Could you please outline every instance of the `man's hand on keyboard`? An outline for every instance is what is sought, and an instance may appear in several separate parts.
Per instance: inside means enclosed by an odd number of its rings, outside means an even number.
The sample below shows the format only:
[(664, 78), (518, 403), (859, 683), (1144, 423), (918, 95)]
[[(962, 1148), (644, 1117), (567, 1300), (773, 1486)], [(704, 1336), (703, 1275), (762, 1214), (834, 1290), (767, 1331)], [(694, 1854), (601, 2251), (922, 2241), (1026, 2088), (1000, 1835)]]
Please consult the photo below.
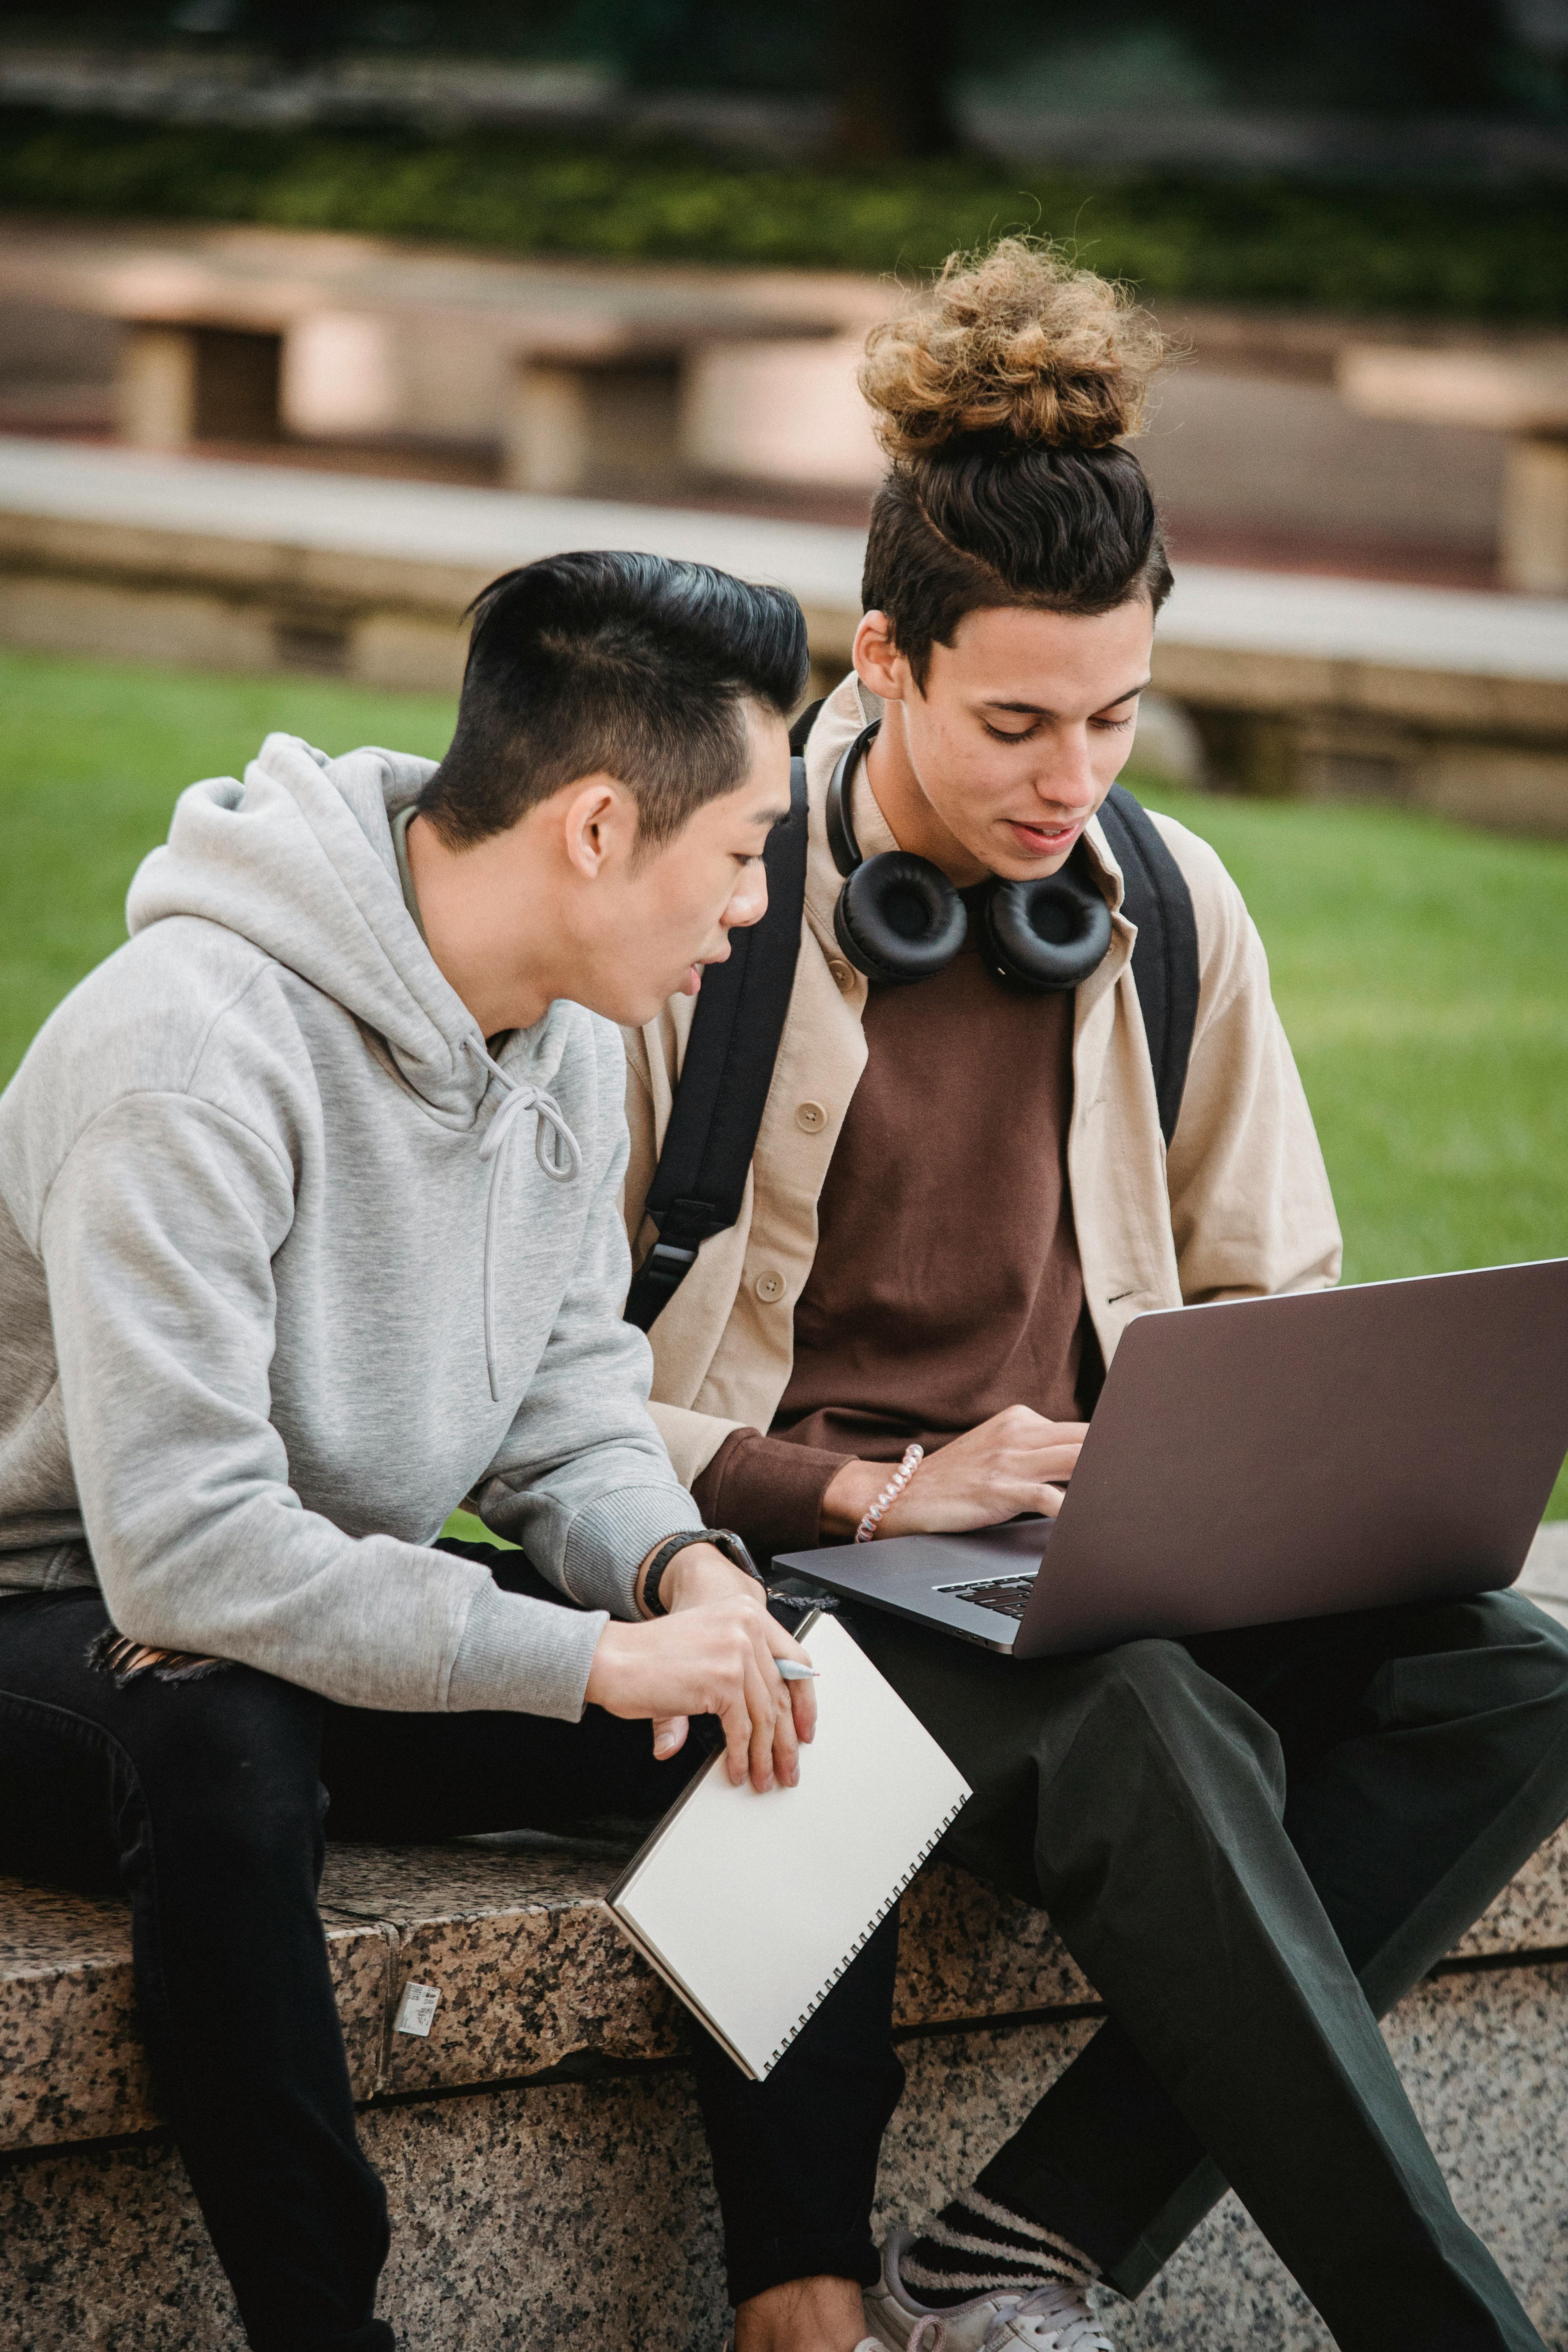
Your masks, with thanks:
[[(879, 1537), (925, 1532), (961, 1532), (1004, 1522), (1025, 1512), (1055, 1517), (1064, 1498), (1057, 1481), (1070, 1476), (1087, 1431), (1087, 1423), (1049, 1421), (1024, 1405), (1015, 1405), (927, 1455), (909, 1486), (884, 1515), (876, 1531)], [(827, 1489), (822, 1508), (821, 1529), (825, 1537), (849, 1535), (891, 1476), (891, 1465), (857, 1461), (845, 1465)]]

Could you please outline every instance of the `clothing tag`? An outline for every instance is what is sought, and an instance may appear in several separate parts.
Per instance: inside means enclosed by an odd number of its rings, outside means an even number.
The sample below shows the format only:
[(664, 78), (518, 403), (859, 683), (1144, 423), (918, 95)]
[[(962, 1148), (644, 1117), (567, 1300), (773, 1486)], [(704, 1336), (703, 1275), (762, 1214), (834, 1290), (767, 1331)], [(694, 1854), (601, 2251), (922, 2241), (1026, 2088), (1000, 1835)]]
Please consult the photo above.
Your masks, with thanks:
[(411, 1982), (405, 1987), (394, 2021), (394, 2031), (418, 2036), (427, 2036), (441, 1997), (439, 1988)]

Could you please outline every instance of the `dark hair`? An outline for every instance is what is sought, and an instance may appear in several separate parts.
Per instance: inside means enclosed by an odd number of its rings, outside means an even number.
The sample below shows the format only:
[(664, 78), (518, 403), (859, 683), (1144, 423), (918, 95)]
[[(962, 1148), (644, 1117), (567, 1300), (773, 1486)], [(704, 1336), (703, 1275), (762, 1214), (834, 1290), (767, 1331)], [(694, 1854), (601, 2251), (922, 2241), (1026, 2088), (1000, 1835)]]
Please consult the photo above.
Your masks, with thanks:
[(1101, 614), (1143, 594), (1157, 612), (1173, 584), (1150, 488), (1137, 459), (1129, 450), (970, 446), (923, 461), (892, 467), (874, 501), (863, 576), (863, 609), (887, 613), (894, 639), (923, 690), (934, 643), (949, 644), (964, 615), (977, 609), (1010, 604), (1078, 614)]
[(639, 840), (655, 846), (676, 835), (700, 806), (739, 787), (746, 769), (745, 701), (786, 717), (804, 692), (808, 663), (805, 620), (796, 600), (784, 590), (751, 584), (707, 566), (638, 552), (589, 551), (552, 556), (500, 577), (475, 600), (469, 652), (453, 741), (417, 803), (447, 843), (463, 847), (501, 832), (572, 781), (603, 771), (625, 785), (637, 803)]
[(1117, 438), (1137, 428), (1149, 378), (1164, 354), (1160, 331), (1113, 286), (1030, 240), (1007, 237), (976, 261), (952, 256), (932, 290), (872, 331), (860, 380), (891, 464), (874, 501), (863, 578), (863, 606), (888, 614), (894, 640), (923, 689), (934, 643), (948, 643), (969, 611), (1005, 604), (1086, 615), (1105, 613), (1142, 595), (1158, 610), (1173, 584), (1155, 507), (1140, 462)]

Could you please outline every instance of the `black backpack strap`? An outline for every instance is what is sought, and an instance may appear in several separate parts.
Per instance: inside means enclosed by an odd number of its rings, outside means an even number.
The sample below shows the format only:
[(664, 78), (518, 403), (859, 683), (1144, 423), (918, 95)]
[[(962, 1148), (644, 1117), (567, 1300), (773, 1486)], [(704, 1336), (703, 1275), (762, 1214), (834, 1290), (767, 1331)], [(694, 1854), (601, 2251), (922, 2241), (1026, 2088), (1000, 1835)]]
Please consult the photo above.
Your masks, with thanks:
[(804, 756), (809, 735), (816, 719), (824, 706), (824, 698), (820, 698), (802, 711), (791, 727), (788, 740), (793, 759)]
[(705, 972), (661, 1152), (645, 1204), (659, 1237), (632, 1280), (624, 1318), (646, 1332), (689, 1272), (702, 1242), (736, 1223), (789, 1005), (799, 955), (807, 857), (807, 803), (805, 762), (794, 736), (816, 716), (814, 708), (792, 733), (791, 815), (773, 831), (763, 850), (770, 900), (761, 923), (731, 933), (731, 957)]
[(1147, 812), (1127, 788), (1116, 784), (1100, 811), (1100, 822), (1123, 871), (1123, 911), (1138, 930), (1131, 964), (1146, 1031), (1163, 1134), (1169, 1149), (1179, 1116), (1197, 1013), (1200, 978), (1197, 931), (1190, 891), (1181, 870)]

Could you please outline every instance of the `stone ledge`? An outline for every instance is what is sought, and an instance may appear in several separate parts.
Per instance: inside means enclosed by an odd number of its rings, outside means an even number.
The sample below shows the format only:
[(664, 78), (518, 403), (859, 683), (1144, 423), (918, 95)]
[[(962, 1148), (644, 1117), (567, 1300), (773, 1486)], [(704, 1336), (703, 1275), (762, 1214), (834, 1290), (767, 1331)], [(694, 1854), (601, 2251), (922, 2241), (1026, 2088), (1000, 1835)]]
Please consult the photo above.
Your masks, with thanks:
[[(614, 2061), (671, 2057), (682, 2047), (677, 2005), (618, 1932), (603, 1897), (627, 1849), (613, 1841), (568, 1841), (525, 1834), (398, 1849), (341, 1845), (331, 1847), (321, 1900), (356, 2097), (449, 2089), (531, 2078), (584, 2052)], [(160, 2120), (135, 2023), (127, 1906), (0, 1879), (0, 2149), (35, 2147), (145, 2131)], [(952, 1864), (930, 1864), (907, 1896), (896, 2021), (906, 2028), (1079, 2009), (1095, 1996), (1039, 1911), (993, 1892)], [(1458, 1948), (1457, 1958), (1528, 1955), (1568, 1947), (1568, 1832), (1561, 1832), (1539, 1852)], [(395, 2033), (391, 2023), (405, 1983), (436, 1984), (442, 1996), (428, 2038)]]
[[(331, 625), (342, 635), (340, 665), (347, 676), (451, 690), (461, 677), (464, 611), (498, 566), (488, 544), (466, 560), (453, 553), (416, 555), (376, 546), (316, 546), (280, 521), (275, 537), (215, 529), (204, 515), (160, 523), (7, 508), (0, 494), (0, 577), (7, 585), (0, 636), (12, 643), (77, 649), (66, 632), (92, 615), (93, 650), (107, 655), (139, 646), (137, 604), (190, 608), (181, 658), (267, 669), (279, 662), (272, 633), (301, 620)], [(1312, 712), (1403, 724), (1423, 738), (1511, 740), (1559, 751), (1568, 731), (1568, 678), (1456, 660), (1452, 667), (1290, 644), (1288, 626), (1277, 646), (1226, 641), (1208, 627), (1190, 635), (1174, 609), (1155, 642), (1155, 681), (1160, 692), (1193, 705), (1268, 714)], [(815, 549), (806, 548), (784, 566), (806, 612), (814, 658), (829, 665), (846, 660), (859, 611), (849, 587), (825, 595)], [(657, 528), (659, 511), (604, 505), (602, 528), (650, 519), (655, 541), (681, 535)], [(385, 667), (380, 639), (393, 630), (418, 674), (399, 681)], [(546, 516), (519, 521), (532, 541), (549, 537)], [(214, 648), (206, 653), (195, 608), (208, 612)], [(775, 551), (760, 545), (756, 569)], [(336, 478), (307, 476), (312, 487)]]
[[(438, 2352), (481, 2345), (571, 2352), (586, 2341), (653, 2352), (717, 2352), (726, 2327), (717, 2207), (689, 2077), (677, 2067), (654, 2074), (500, 2089), (371, 2109), (362, 2120), (365, 2148), (387, 2184), (394, 2241), (378, 2307), (404, 2342)], [(0, 2301), (9, 2352), (245, 2352), (233, 2307), (174, 2148), (145, 2138), (120, 2147), (59, 2147), (0, 2168)], [(1457, 1976), (1418, 1988), (1388, 2021), (1387, 2037), (1462, 2211), (1493, 2249), (1548, 2345), (1568, 2345), (1560, 2084), (1568, 2048), (1568, 1967), (1520, 1965), (1499, 1975)], [(909, 2085), (885, 2140), (873, 2228), (919, 2221), (972, 2179), (1090, 2032), (1093, 2021), (1037, 2021), (932, 2035), (904, 2047)], [(1135, 2306), (1112, 2302), (1110, 2332), (1125, 2352), (1326, 2352), (1327, 2335), (1233, 2198), (1227, 2198)]]

